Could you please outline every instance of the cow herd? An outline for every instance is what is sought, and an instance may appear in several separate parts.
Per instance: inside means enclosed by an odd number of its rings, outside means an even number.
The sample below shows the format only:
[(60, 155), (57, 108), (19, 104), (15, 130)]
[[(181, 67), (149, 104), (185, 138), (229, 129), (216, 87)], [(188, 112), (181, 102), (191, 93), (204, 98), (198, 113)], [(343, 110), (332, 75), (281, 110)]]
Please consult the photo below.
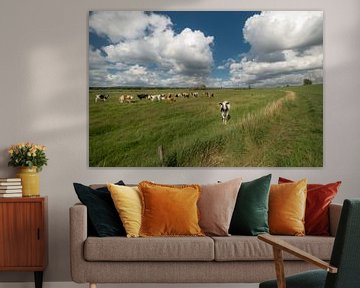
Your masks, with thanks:
[[(165, 101), (175, 102), (177, 98), (181, 97), (182, 98), (199, 97), (199, 92), (182, 92), (180, 93), (153, 94), (144, 94), (146, 93), (137, 94), (138, 100), (142, 100), (146, 99), (152, 101), (152, 102)], [(227, 122), (230, 118), (230, 103), (227, 101), (219, 102), (220, 106), (220, 111), (223, 124), (227, 125)], [(119, 103), (131, 103), (135, 102), (134, 96), (130, 95), (123, 95), (119, 96)], [(101, 101), (106, 102), (109, 98), (109, 94), (96, 94), (95, 97), (95, 103)], [(209, 91), (204, 92), (204, 96), (209, 97), (209, 98), (214, 97), (214, 93), (210, 93)]]
[[(151, 101), (154, 102), (164, 101), (175, 102), (177, 98), (188, 98), (192, 97), (196, 98), (200, 96), (199, 92), (181, 92), (177, 93), (171, 93), (153, 94), (149, 94), (143, 93), (137, 94), (137, 99), (142, 100), (146, 99)], [(120, 103), (134, 103), (135, 101), (134, 96), (130, 95), (121, 95), (118, 99)], [(109, 99), (109, 95), (107, 94), (99, 94), (95, 95), (95, 104), (99, 101), (105, 102)], [(214, 93), (211, 93), (206, 91), (203, 95), (209, 98), (214, 97)]]
[(183, 92), (179, 93), (172, 93), (152, 94), (137, 94), (137, 96), (140, 100), (147, 99), (153, 102), (156, 101), (166, 101), (175, 102), (177, 98), (188, 98), (193, 97), (197, 98), (199, 95), (199, 93), (197, 92)]

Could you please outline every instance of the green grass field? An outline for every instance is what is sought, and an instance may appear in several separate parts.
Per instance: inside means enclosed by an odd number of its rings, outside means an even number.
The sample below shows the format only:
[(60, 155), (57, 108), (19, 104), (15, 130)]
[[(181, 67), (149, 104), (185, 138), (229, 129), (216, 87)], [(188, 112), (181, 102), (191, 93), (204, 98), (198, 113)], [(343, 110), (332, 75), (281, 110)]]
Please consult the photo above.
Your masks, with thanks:
[[(89, 90), (89, 166), (94, 167), (159, 167), (163, 166), (172, 167), (317, 167), (323, 166), (323, 94), (322, 85), (312, 85), (295, 87), (257, 89), (207, 89), (216, 96), (211, 98), (204, 97), (204, 91), (199, 90), (200, 97), (187, 99), (177, 98), (176, 102), (152, 102), (148, 100), (138, 100), (135, 94), (142, 93), (156, 94), (165, 93), (189, 92), (189, 89), (151, 89), (147, 90), (119, 89)], [(228, 99), (231, 105), (231, 118), (227, 125), (222, 124), (218, 103)], [(121, 103), (117, 100), (121, 94), (133, 95), (136, 103)], [(110, 99), (106, 102), (95, 103), (95, 94), (110, 94)], [(158, 146), (162, 146), (163, 160), (159, 159)]]

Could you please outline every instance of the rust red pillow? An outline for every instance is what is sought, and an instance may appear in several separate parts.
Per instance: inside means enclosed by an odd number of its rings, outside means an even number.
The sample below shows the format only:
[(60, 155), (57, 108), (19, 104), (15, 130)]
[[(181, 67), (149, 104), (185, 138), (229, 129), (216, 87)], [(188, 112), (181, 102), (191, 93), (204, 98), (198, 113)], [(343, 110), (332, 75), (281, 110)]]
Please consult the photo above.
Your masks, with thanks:
[[(337, 194), (338, 188), (342, 181), (338, 181), (338, 182), (326, 184), (307, 184), (307, 195), (305, 217), (305, 234), (308, 235), (329, 236), (329, 207), (331, 202)], [(279, 177), (278, 184), (286, 183), (293, 182), (293, 181), (285, 178)]]

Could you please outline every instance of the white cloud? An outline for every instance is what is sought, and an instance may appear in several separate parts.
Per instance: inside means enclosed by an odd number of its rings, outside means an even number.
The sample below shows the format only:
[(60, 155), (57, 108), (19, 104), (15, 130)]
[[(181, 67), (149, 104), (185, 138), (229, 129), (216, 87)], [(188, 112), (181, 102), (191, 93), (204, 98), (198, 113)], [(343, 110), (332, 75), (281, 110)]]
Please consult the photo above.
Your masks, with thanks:
[(193, 31), (186, 27), (181, 33), (170, 38), (163, 48), (163, 50), (159, 50), (162, 60), (171, 64), (174, 70), (179, 73), (189, 75), (205, 75), (210, 72), (213, 62), (212, 52), (211, 51), (210, 46), (213, 42), (214, 38), (210, 36), (206, 37), (200, 30)]
[(89, 18), (89, 28), (101, 36), (106, 36), (114, 43), (118, 42), (122, 40), (133, 39), (139, 38), (144, 36), (148, 33), (165, 30), (172, 24), (170, 18), (158, 14), (150, 13), (145, 13), (141, 11), (94, 11)]
[[(254, 86), (271, 86), (302, 83), (303, 78), (307, 77), (316, 82), (322, 82), (323, 50), (323, 13), (319, 11), (266, 11), (248, 18), (243, 28), (244, 40), (250, 44), (250, 51), (239, 55), (237, 59), (231, 59), (224, 60), (215, 67), (212, 52), (213, 36), (205, 35), (202, 31), (186, 28), (178, 33), (173, 29), (172, 21), (168, 16), (151, 12), (131, 11), (103, 11), (92, 13), (89, 18), (89, 26), (91, 31), (107, 39), (109, 44), (97, 49), (90, 47), (89, 56), (89, 81), (91, 86), (137, 85), (152, 86), (193, 86), (205, 83), (208, 86), (237, 87), (242, 86), (246, 87), (250, 84)], [(228, 71), (228, 78), (211, 78), (212, 68), (222, 71)]]
[(92, 79), (93, 86), (147, 86), (149, 87), (154, 86), (159, 86), (190, 87), (205, 83), (207, 78), (201, 79), (190, 76), (174, 74), (172, 75), (159, 71), (147, 69), (146, 67), (140, 66), (134, 65), (136, 66), (130, 66), (126, 69), (117, 71), (114, 73), (110, 73), (103, 71), (96, 70), (89, 74)]
[(243, 29), (244, 38), (251, 46), (252, 51), (256, 53), (268, 53), (281, 50), (296, 49), (317, 45), (321, 45), (323, 41), (323, 11), (265, 11), (258, 15), (254, 15), (247, 20)]
[(246, 86), (250, 84), (258, 86), (273, 86), (290, 84), (301, 84), (305, 77), (310, 77), (315, 82), (322, 82), (323, 52), (322, 42), (323, 38), (323, 13), (319, 11), (267, 11), (251, 17), (246, 21), (243, 31), (245, 40), (251, 45), (250, 51), (238, 61), (229, 62), (229, 69), (230, 79), (235, 86)]
[[(172, 28), (171, 20), (166, 16), (153, 13), (137, 12), (96, 12), (90, 16), (89, 22), (90, 28), (99, 35), (106, 36), (110, 39), (112, 43), (102, 48), (104, 55), (100, 51), (90, 52), (89, 58), (90, 68), (96, 68), (95, 64), (100, 62), (99, 57), (106, 63), (109, 69), (117, 69), (118, 65), (131, 67), (134, 66), (146, 68), (148, 72), (152, 71), (152, 76), (148, 80), (153, 85), (167, 83), (172, 83), (175, 79), (179, 80), (180, 77), (174, 77), (175, 74), (181, 75), (184, 80), (179, 81), (185, 85), (195, 82), (201, 83), (210, 74), (213, 63), (213, 58), (211, 48), (214, 38), (211, 36), (205, 36), (203, 32), (186, 28), (177, 34)], [(115, 77), (105, 77), (108, 81), (113, 79), (114, 83), (119, 81), (124, 82), (128, 77), (129, 71), (125, 73), (123, 69), (119, 69), (113, 73)], [(90, 86), (94, 84), (90, 74)], [(165, 78), (155, 78), (157, 75)], [(143, 82), (146, 81), (146, 76)]]
[(124, 86), (131, 85), (147, 85), (153, 81), (155, 80), (156, 76), (155, 72), (149, 71), (145, 67), (138, 65), (132, 65), (134, 66), (130, 66), (126, 69), (119, 71), (115, 73), (109, 73), (104, 80), (106, 82), (109, 84), (117, 86), (124, 85)]
[(145, 65), (150, 64), (154, 64), (161, 69), (171, 70), (175, 73), (196, 75), (197, 74), (205, 74), (210, 72), (213, 61), (212, 54), (210, 46), (213, 41), (213, 37), (205, 36), (200, 30), (193, 31), (186, 27), (180, 34), (176, 34), (171, 30), (167, 30), (155, 33), (143, 38), (135, 39), (124, 41), (114, 45), (109, 45), (103, 48), (107, 55), (106, 59), (111, 62), (122, 62), (130, 64), (140, 64)]

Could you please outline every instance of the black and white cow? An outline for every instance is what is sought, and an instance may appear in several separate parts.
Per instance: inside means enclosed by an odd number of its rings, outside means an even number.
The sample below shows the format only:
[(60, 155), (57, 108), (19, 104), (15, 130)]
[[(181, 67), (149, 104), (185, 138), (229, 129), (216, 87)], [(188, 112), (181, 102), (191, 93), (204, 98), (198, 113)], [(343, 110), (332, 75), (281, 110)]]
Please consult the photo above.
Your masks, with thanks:
[(109, 97), (109, 95), (101, 94), (99, 94), (95, 96), (95, 103), (99, 102), (97, 101), (101, 101), (105, 102)]
[(222, 117), (222, 122), (226, 125), (228, 120), (230, 119), (230, 103), (227, 101), (222, 101), (224, 102), (219, 102), (221, 115)]
[(148, 97), (148, 94), (143, 93), (141, 94), (137, 94), (137, 96), (140, 100), (144, 99)]
[(161, 101), (162, 99), (161, 98), (161, 94), (156, 94), (158, 95), (148, 95), (148, 99), (152, 101), (152, 102), (157, 101)]

